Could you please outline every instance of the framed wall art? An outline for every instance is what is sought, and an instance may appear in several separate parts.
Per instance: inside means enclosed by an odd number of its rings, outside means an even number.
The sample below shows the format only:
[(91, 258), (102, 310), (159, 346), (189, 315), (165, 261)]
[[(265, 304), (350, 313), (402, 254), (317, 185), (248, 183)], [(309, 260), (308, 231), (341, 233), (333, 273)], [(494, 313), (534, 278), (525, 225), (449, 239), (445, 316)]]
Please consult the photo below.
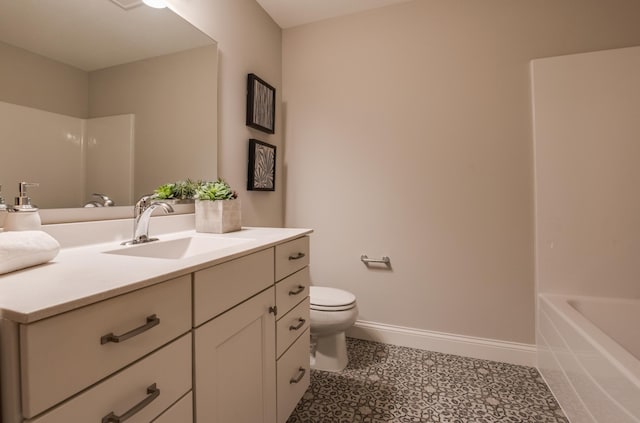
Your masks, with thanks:
[(260, 191), (275, 191), (276, 152), (276, 146), (254, 139), (249, 139), (248, 177), (247, 190)]
[(275, 88), (270, 85), (258, 77), (254, 74), (248, 74), (247, 95), (247, 104), (246, 125), (271, 134), (275, 133), (275, 105), (276, 93)]

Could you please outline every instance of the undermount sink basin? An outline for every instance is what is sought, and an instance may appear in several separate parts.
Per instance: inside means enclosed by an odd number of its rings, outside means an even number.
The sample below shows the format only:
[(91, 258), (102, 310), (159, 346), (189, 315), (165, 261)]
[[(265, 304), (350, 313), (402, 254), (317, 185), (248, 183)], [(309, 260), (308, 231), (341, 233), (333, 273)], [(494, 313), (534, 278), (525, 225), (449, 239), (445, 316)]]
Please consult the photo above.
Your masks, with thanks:
[(212, 252), (251, 241), (251, 239), (212, 237), (203, 236), (199, 237), (190, 236), (188, 237), (163, 241), (162, 240), (105, 251), (104, 253), (111, 254), (152, 258), (175, 259), (180, 259)]

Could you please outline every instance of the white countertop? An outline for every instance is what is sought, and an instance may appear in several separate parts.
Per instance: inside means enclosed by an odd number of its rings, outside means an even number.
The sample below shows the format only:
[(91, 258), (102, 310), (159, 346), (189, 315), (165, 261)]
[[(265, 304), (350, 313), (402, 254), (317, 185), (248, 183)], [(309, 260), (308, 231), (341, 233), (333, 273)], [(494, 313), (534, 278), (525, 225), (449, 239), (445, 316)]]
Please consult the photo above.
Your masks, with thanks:
[[(23, 323), (29, 323), (173, 278), (180, 276), (272, 246), (311, 233), (311, 229), (271, 228), (244, 228), (240, 231), (224, 234), (209, 234), (216, 237), (245, 238), (248, 242), (189, 257), (178, 259), (150, 258), (103, 253), (121, 247), (118, 241), (62, 249), (57, 257), (49, 263), (0, 276), (0, 317)], [(158, 235), (161, 241), (197, 235), (194, 230), (189, 230)], [(198, 232), (197, 236), (208, 236)]]

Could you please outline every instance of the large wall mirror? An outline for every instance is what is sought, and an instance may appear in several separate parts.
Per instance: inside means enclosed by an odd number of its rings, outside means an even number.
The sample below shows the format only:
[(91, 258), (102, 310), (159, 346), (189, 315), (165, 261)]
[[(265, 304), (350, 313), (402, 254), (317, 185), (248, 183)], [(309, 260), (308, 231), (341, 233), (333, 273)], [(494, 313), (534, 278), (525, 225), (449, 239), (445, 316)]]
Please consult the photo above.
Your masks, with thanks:
[(153, 9), (136, 0), (0, 0), (0, 182), (4, 196), (9, 204), (16, 194), (18, 181), (38, 182), (40, 187), (31, 191), (33, 202), (41, 208), (70, 208), (102, 205), (103, 201), (92, 193), (106, 194), (117, 206), (131, 205), (138, 198), (164, 183), (187, 179), (214, 179), (217, 174), (217, 47), (215, 42), (169, 9)]

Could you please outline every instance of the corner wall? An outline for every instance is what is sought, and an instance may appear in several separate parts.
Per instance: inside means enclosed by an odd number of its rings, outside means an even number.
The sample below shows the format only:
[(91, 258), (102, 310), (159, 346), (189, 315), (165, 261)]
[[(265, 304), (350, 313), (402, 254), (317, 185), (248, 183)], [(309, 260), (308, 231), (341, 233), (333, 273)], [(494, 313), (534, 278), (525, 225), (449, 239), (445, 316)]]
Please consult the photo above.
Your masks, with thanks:
[[(239, 193), (242, 204), (242, 221), (244, 226), (284, 226), (283, 200), (284, 182), (282, 175), (282, 137), (283, 131), (281, 102), (282, 57), (281, 30), (255, 0), (169, 0), (171, 8), (218, 42), (219, 61), (218, 76), (218, 175), (225, 178)], [(276, 134), (270, 135), (245, 126), (247, 73), (254, 73), (276, 88)], [(276, 192), (246, 192), (247, 177), (248, 141), (251, 137), (277, 146)]]
[[(532, 136), (529, 61), (534, 58), (640, 44), (640, 3), (630, 0), (512, 2), (507, 0), (432, 0), (415, 1), (285, 30), (283, 37), (283, 67), (287, 188), (285, 225), (313, 228), (311, 266), (313, 283), (347, 289), (357, 294), (361, 320), (459, 335), (534, 344), (534, 246)], [(365, 268), (359, 255), (391, 256), (392, 270)]]

